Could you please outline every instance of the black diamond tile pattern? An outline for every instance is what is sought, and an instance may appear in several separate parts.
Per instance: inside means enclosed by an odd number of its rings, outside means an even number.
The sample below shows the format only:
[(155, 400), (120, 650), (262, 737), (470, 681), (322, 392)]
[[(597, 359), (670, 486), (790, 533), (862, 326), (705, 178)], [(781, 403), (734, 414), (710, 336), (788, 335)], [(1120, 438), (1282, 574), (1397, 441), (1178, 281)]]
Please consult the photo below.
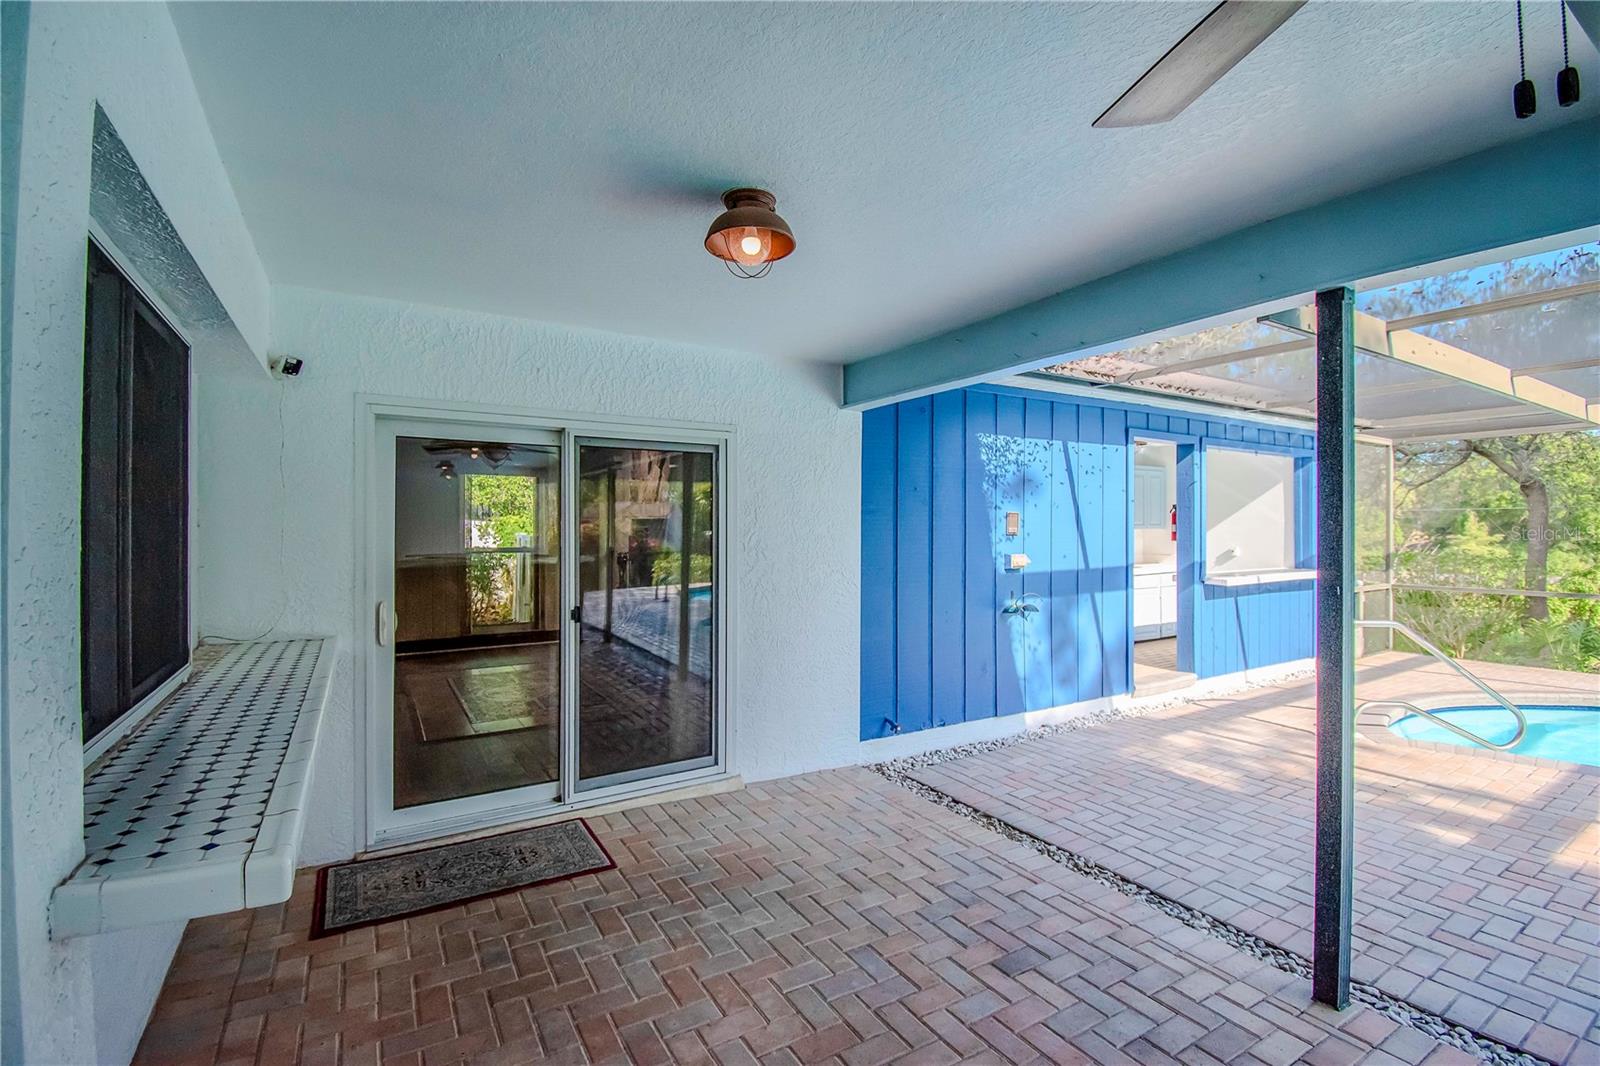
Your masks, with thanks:
[(202, 663), (175, 695), (98, 766), (85, 784), (85, 836), (87, 856), (81, 874), (111, 876), (143, 869), (163, 869), (192, 863), (203, 856), (210, 861), (249, 854), (256, 837), (324, 646), (321, 639), (293, 639), (235, 645), (218, 659)]

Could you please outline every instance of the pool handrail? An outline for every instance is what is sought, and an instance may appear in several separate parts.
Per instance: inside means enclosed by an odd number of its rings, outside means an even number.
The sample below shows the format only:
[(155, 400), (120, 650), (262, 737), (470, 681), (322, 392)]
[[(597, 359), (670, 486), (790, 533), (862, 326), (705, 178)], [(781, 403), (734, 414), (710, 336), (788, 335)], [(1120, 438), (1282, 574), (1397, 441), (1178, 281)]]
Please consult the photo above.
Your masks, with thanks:
[(1508, 751), (1516, 747), (1525, 736), (1528, 723), (1522, 710), (1499, 692), (1434, 645), (1414, 629), (1401, 622), (1385, 620), (1358, 620), (1355, 624), (1357, 628), (1372, 628), (1387, 629), (1401, 634), (1477, 687), (1513, 716), (1517, 724), (1513, 737), (1507, 742), (1496, 742), (1473, 733), (1422, 707), (1404, 699), (1391, 699), (1367, 701), (1358, 706), (1358, 711), (1376, 707), (1398, 707), (1421, 716), (1473, 743), (1492, 750)]

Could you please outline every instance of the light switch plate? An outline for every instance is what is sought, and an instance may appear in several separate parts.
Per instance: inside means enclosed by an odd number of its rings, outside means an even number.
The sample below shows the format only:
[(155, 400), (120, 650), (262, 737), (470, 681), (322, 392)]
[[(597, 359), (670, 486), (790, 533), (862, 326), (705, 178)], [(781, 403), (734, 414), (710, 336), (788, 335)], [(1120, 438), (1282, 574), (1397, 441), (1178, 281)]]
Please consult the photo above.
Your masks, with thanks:
[(1016, 553), (1008, 556), (1006, 569), (1014, 571), (1024, 569), (1031, 561), (1028, 555), (1021, 553)]

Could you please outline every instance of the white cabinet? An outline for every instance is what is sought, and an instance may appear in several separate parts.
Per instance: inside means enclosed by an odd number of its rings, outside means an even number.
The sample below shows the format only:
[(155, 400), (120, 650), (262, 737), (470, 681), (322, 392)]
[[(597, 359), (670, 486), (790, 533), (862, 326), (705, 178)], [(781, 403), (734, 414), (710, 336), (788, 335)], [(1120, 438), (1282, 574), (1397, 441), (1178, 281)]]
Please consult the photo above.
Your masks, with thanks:
[(1134, 638), (1138, 640), (1174, 636), (1176, 632), (1177, 603), (1176, 594), (1176, 574), (1174, 570), (1158, 570), (1142, 571), (1136, 567), (1134, 573), (1133, 608)]
[(1136, 579), (1134, 590), (1133, 619), (1135, 640), (1154, 638), (1160, 636), (1160, 589), (1152, 583), (1142, 583)]

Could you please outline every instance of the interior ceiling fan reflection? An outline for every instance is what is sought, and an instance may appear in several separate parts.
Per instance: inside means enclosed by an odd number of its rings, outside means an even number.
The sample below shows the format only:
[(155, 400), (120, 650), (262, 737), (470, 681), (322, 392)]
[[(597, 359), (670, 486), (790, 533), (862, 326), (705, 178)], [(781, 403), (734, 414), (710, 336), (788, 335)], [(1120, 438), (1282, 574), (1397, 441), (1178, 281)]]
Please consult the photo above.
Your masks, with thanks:
[(492, 468), (498, 468), (512, 457), (517, 449), (513, 445), (438, 440), (424, 443), (423, 448), (431, 456), (442, 456), (463, 457), (485, 462)]

